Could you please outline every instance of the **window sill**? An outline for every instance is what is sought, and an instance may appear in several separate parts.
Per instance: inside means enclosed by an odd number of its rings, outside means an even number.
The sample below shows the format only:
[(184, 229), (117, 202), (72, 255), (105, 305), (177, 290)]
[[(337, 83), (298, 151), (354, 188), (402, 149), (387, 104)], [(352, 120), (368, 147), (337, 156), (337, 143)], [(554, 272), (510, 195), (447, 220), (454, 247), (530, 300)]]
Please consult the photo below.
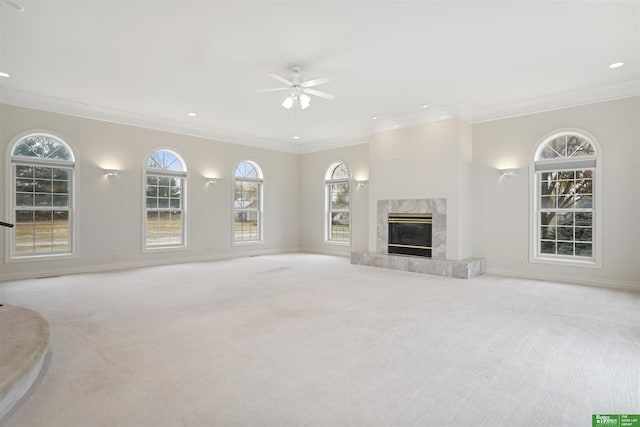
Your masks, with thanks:
[(579, 267), (599, 269), (602, 268), (602, 264), (594, 259), (586, 259), (584, 260), (568, 258), (561, 258), (551, 257), (537, 256), (530, 259), (531, 263), (551, 265), (567, 267)]
[(62, 253), (58, 254), (43, 254), (35, 255), (13, 256), (7, 257), (6, 260), (7, 263), (16, 263), (31, 262), (50, 261), (70, 259), (79, 258), (79, 255), (75, 253)]
[(232, 242), (232, 246), (242, 246), (259, 245), (263, 245), (265, 241), (261, 240), (255, 240), (253, 241), (234, 241)]
[(183, 251), (188, 249), (188, 245), (182, 245), (178, 246), (172, 246), (150, 247), (146, 247), (143, 249), (143, 253), (149, 253), (166, 252), (179, 251)]
[(341, 241), (325, 240), (324, 243), (326, 244), (340, 246), (345, 246), (349, 247), (351, 246), (351, 242), (349, 241)]

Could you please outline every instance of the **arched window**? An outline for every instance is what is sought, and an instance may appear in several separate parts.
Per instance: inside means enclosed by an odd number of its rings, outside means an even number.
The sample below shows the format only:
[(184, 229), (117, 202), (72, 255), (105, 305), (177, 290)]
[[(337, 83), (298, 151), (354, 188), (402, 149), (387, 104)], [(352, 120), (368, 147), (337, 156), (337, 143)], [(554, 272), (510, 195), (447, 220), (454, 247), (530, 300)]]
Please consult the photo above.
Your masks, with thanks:
[(532, 242), (535, 246), (532, 250), (535, 259), (553, 261), (578, 261), (594, 263), (596, 259), (597, 216), (596, 201), (601, 195), (595, 189), (600, 188), (597, 171), (597, 154), (595, 145), (588, 137), (575, 132), (562, 132), (545, 139), (537, 148), (534, 158), (534, 222)]
[(348, 243), (350, 242), (350, 172), (345, 163), (338, 162), (331, 165), (326, 172), (325, 181), (325, 192), (326, 208), (325, 231), (326, 241)]
[(263, 174), (260, 167), (256, 163), (249, 161), (242, 161), (236, 166), (234, 174), (234, 213), (233, 236), (234, 242), (240, 243), (245, 242), (258, 242), (262, 240), (262, 196)]
[(186, 214), (185, 202), (187, 169), (183, 160), (174, 152), (167, 150), (158, 150), (149, 155), (146, 160), (145, 177), (145, 248), (149, 249), (185, 246), (186, 242), (185, 224)]
[(11, 258), (38, 256), (72, 254), (74, 250), (73, 238), (74, 196), (74, 154), (66, 143), (56, 136), (38, 133), (25, 136), (16, 142), (11, 153), (11, 180), (13, 192), (11, 199), (12, 219), (16, 224), (11, 239)]

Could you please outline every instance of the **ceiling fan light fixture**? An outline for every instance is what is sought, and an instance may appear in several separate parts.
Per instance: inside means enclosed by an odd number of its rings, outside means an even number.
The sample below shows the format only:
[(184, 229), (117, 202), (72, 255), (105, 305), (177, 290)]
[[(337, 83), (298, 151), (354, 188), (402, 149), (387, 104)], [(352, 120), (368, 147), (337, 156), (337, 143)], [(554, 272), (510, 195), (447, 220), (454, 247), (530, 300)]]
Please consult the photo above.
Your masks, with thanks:
[(300, 105), (303, 110), (309, 107), (310, 103), (310, 98), (308, 95), (304, 94), (303, 94), (299, 96)]
[(293, 100), (292, 96), (288, 96), (282, 103), (281, 106), (287, 109), (291, 109), (293, 105)]

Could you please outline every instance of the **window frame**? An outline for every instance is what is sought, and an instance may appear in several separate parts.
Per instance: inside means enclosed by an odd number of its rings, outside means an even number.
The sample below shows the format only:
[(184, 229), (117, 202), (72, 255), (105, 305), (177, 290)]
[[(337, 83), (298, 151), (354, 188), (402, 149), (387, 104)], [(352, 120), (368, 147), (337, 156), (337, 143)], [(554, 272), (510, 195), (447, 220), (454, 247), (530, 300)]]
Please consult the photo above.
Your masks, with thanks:
[[(187, 219), (188, 211), (188, 182), (189, 170), (183, 157), (177, 151), (172, 148), (164, 147), (159, 147), (148, 152), (144, 159), (143, 167), (142, 194), (142, 253), (151, 253), (169, 251), (184, 250), (188, 248), (188, 223)], [(180, 244), (156, 245), (150, 246), (147, 242), (147, 215), (150, 210), (147, 206), (147, 188), (149, 176), (165, 177), (170, 178), (177, 178), (181, 180), (181, 216), (182, 238)], [(147, 166), (148, 160), (153, 154), (165, 151), (175, 156), (180, 163), (183, 170), (178, 171), (167, 169), (150, 168)], [(169, 207), (167, 208), (150, 208), (155, 212), (175, 210), (178, 209)]]
[[(529, 262), (536, 263), (563, 266), (602, 268), (602, 252), (603, 218), (602, 206), (603, 194), (602, 171), (603, 167), (602, 152), (599, 142), (593, 135), (581, 129), (571, 128), (565, 128), (550, 132), (538, 141), (531, 156), (530, 171), (530, 251)], [(592, 208), (567, 208), (565, 212), (592, 212), (592, 252), (591, 257), (585, 257), (573, 255), (545, 254), (541, 252), (541, 226), (540, 215), (545, 209), (540, 206), (541, 198), (542, 173), (565, 171), (577, 171), (580, 170), (592, 170)], [(591, 156), (569, 158), (541, 159), (540, 155), (544, 147), (553, 140), (563, 136), (576, 136), (588, 140), (595, 153)]]
[[(263, 209), (264, 203), (264, 173), (262, 168), (256, 161), (246, 159), (237, 161), (233, 169), (233, 174), (231, 197), (231, 240), (232, 246), (241, 246), (259, 244), (264, 244), (264, 229), (263, 231), (264, 215)], [(259, 185), (257, 209), (255, 209), (257, 216), (257, 224), (258, 238), (250, 240), (236, 240), (235, 223), (236, 223), (235, 216), (238, 209), (236, 209), (235, 189), (237, 181), (256, 183)], [(236, 169), (243, 163), (250, 163), (255, 170), (258, 178), (244, 177), (240, 177), (236, 176)], [(253, 211), (255, 210), (240, 209), (244, 211)]]
[[(76, 151), (67, 138), (47, 130), (31, 130), (20, 134), (14, 137), (7, 146), (5, 168), (5, 208), (7, 221), (16, 224), (16, 180), (15, 167), (20, 165), (29, 166), (36, 166), (65, 169), (69, 169), (68, 190), (68, 202), (66, 208), (56, 209), (53, 205), (49, 211), (66, 210), (68, 214), (68, 238), (69, 250), (61, 252), (19, 254), (15, 251), (16, 235), (16, 227), (12, 228), (5, 239), (5, 263), (14, 263), (60, 259), (78, 258), (78, 225), (76, 209), (77, 200), (76, 187), (76, 177), (78, 169)], [(31, 136), (44, 136), (57, 140), (65, 147), (71, 158), (70, 160), (48, 159), (37, 157), (13, 156), (13, 152), (20, 142)], [(32, 209), (35, 211), (48, 209)]]
[[(334, 161), (326, 170), (324, 182), (324, 198), (325, 202), (324, 225), (324, 242), (328, 244), (347, 246), (352, 246), (352, 195), (351, 174), (351, 170), (346, 162), (342, 161)], [(349, 212), (349, 238), (346, 240), (331, 239), (331, 220), (333, 212)], [(348, 184), (349, 198), (348, 209), (345, 211), (333, 211), (331, 202), (332, 186), (338, 184)], [(342, 165), (347, 169), (349, 176), (346, 178), (340, 178), (334, 179), (333, 175), (336, 169)]]

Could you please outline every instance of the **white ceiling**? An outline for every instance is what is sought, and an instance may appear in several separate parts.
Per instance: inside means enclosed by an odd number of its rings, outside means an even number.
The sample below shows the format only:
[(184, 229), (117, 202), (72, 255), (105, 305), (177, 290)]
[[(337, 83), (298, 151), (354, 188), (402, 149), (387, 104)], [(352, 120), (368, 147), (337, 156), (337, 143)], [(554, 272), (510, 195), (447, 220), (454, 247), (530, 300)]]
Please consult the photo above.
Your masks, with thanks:
[[(640, 2), (589, 2), (384, 1), (227, 1), (58, 1), (12, 0), (26, 9), (20, 13), (3, 4), (0, 8), (0, 70), (12, 76), (0, 79), (1, 102), (211, 137), (233, 142), (291, 151), (363, 141), (369, 132), (455, 115), (476, 121), (640, 94)], [(254, 90), (280, 86), (267, 73), (286, 75), (290, 66), (301, 64), (305, 78), (329, 77), (330, 83), (317, 88), (337, 95), (333, 102), (313, 97), (310, 109), (293, 111), (281, 108), (284, 92), (258, 93)], [(611, 71), (609, 63), (624, 61), (626, 66)], [(199, 113), (197, 118), (186, 117), (190, 111)]]

